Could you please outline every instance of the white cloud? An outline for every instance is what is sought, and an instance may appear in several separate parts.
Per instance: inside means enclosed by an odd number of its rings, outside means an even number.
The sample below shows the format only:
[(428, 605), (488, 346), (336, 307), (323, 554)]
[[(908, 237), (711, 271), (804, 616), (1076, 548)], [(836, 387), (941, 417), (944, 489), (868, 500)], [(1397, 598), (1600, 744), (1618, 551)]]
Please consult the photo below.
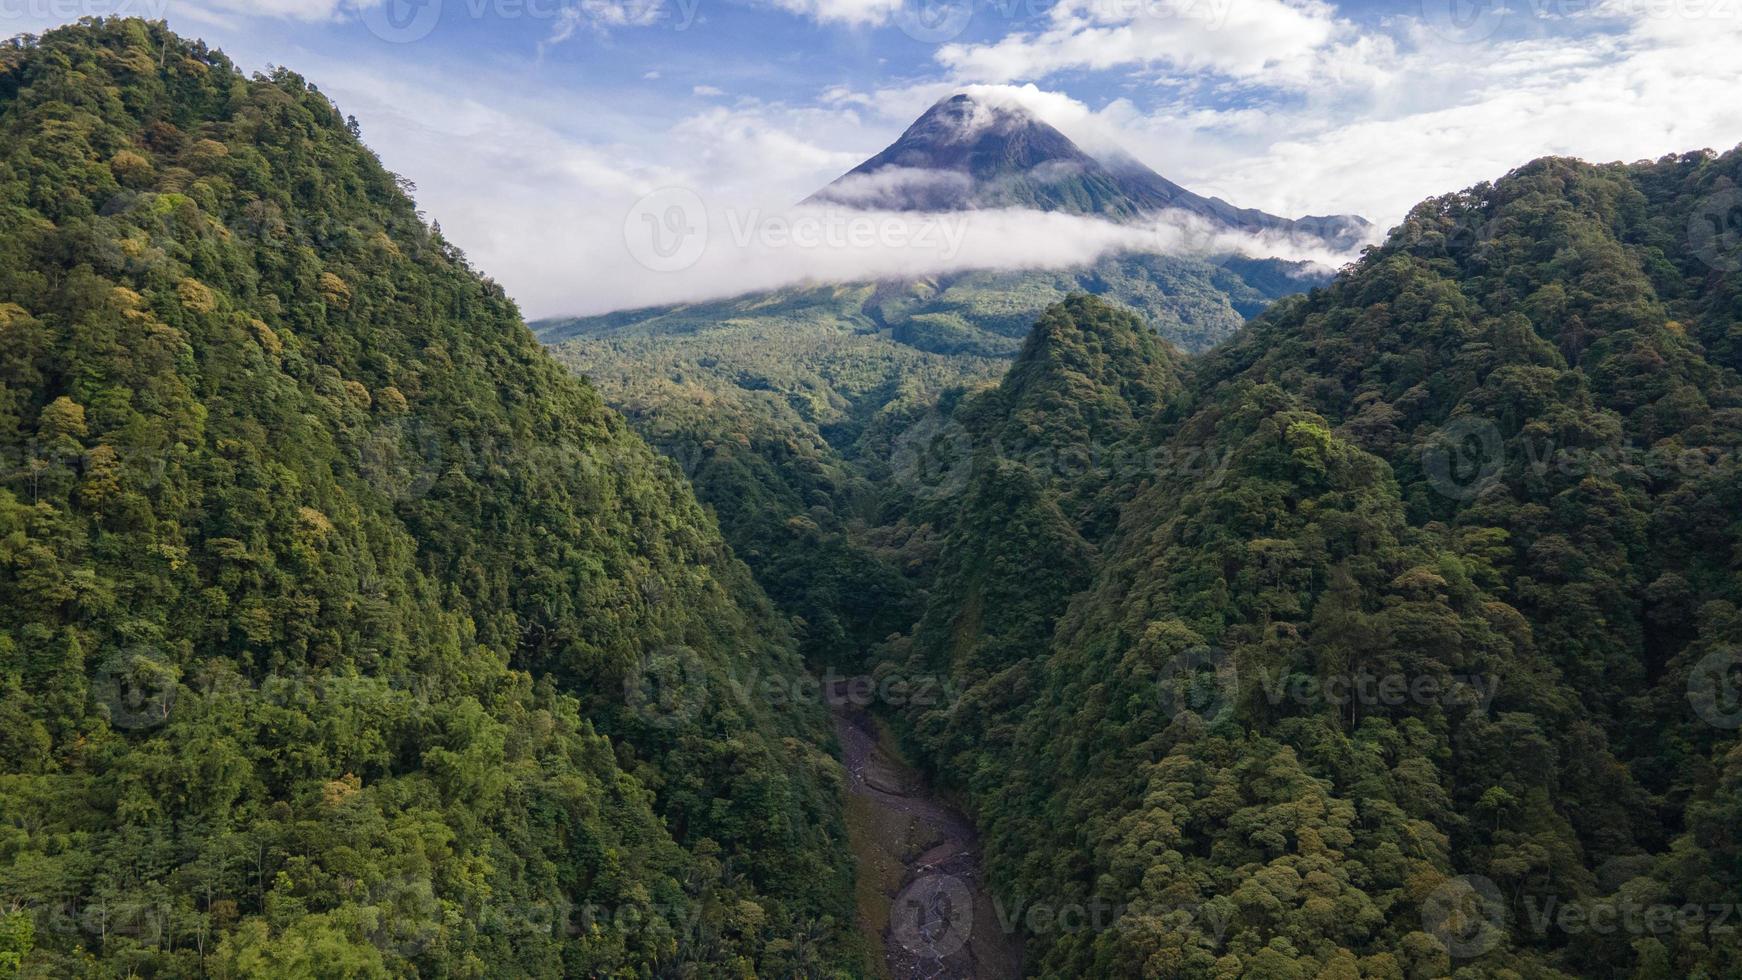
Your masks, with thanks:
[(1361, 37), (1350, 23), (1337, 17), (1333, 7), (1318, 0), (1060, 0), (1050, 11), (1049, 22), (1042, 31), (1010, 33), (992, 44), (945, 44), (936, 57), (962, 80), (996, 82), (1041, 79), (1065, 70), (1105, 71), (1130, 65), (1153, 66), (1180, 73), (1206, 72), (1271, 85), (1327, 84), (1345, 75), (1360, 75), (1359, 65), (1386, 52), (1366, 48), (1375, 39)]
[(870, 97), (861, 93), (856, 93), (846, 86), (842, 85), (831, 85), (821, 93), (819, 100), (825, 105), (858, 105), (867, 106), (871, 105)]
[(852, 151), (829, 149), (819, 138), (832, 125), (837, 136), (848, 127), (832, 112), (785, 111), (778, 108), (752, 106), (747, 108), (712, 108), (679, 121), (666, 135), (680, 144), (699, 179), (695, 186), (710, 190), (733, 189), (790, 201), (809, 193), (821, 175), (835, 176), (857, 164), (860, 158)]
[(1308, 100), (1252, 112), (1191, 111), (1124, 120), (1122, 129), (1146, 158), (1187, 185), (1267, 210), (1355, 210), (1388, 224), (1422, 198), (1490, 180), (1540, 155), (1568, 155), (1595, 161), (1630, 161), (1706, 147), (1727, 149), (1742, 139), (1742, 59), (1742, 6), (1723, 3), (1699, 17), (1665, 14), (1663, 5), (1554, 25), (1564, 33), (1482, 45), (1456, 45), (1418, 34), (1414, 49), (1396, 61), (1382, 81), (1330, 105)]
[(880, 207), (899, 207), (901, 202), (923, 199), (928, 194), (961, 195), (969, 191), (974, 181), (965, 174), (896, 166), (882, 168), (871, 174), (849, 174), (826, 187), (826, 199), (845, 206), (873, 209)]
[(878, 25), (887, 22), (894, 13), (901, 8), (903, 0), (767, 0), (776, 8), (815, 20), (820, 23), (832, 23), (858, 27)]
[(697, 85), (692, 88), (692, 94), (699, 97), (715, 97), (722, 96), (726, 94), (722, 89), (711, 85)]
[[(580, 301), (569, 313), (586, 314), (621, 308), (706, 300), (800, 284), (923, 278), (971, 270), (1017, 270), (1079, 267), (1115, 253), (1160, 253), (1209, 257), (1232, 254), (1285, 258), (1334, 268), (1353, 256), (1327, 249), (1318, 241), (1246, 234), (1211, 228), (1196, 216), (1171, 212), (1141, 224), (1121, 224), (1084, 216), (1011, 209), (937, 214), (873, 212), (805, 206), (771, 212), (710, 204), (667, 217), (670, 199), (662, 195), (646, 216), (632, 210), (615, 240), (594, 240), (591, 251), (572, 257), (589, 267), (607, 269), (619, 297), (614, 303), (597, 296)], [(683, 255), (684, 268), (660, 271), (656, 242), (668, 254)]]
[(365, 138), (388, 165), (416, 181), (418, 202), (483, 271), (500, 281), (531, 316), (609, 309), (645, 301), (672, 281), (633, 264), (624, 241), (623, 221), (641, 195), (664, 186), (692, 187), (742, 212), (776, 213), (858, 162), (852, 151), (828, 148), (849, 143), (860, 123), (850, 110), (811, 109), (751, 104), (706, 109), (664, 124), (650, 123), (645, 106), (598, 107), (577, 118), (572, 101), (561, 91), (541, 92), (486, 76), (470, 79), (463, 93), (447, 83), (436, 68), (383, 72), (349, 63), (323, 62), (306, 69), (328, 94), (362, 121)]

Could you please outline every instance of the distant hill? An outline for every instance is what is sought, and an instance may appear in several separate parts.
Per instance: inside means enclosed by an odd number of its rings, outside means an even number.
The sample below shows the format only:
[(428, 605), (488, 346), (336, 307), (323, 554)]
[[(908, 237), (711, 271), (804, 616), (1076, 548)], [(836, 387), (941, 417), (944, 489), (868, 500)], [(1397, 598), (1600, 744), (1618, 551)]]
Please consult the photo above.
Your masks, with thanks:
[(1233, 334), (1245, 321), (1279, 298), (1329, 282), (1330, 272), (1306, 263), (1236, 257), (1205, 259), (1157, 255), (1122, 255), (1091, 266), (1057, 270), (970, 272), (911, 281), (798, 287), (719, 300), (624, 311), (592, 317), (544, 319), (531, 324), (536, 335), (548, 345), (582, 337), (684, 335), (733, 322), (813, 305), (846, 318), (857, 330), (881, 332), (895, 343), (933, 353), (1012, 357), (1039, 313), (1075, 291), (1100, 295), (1140, 312), (1158, 335), (1188, 351), (1202, 350)]

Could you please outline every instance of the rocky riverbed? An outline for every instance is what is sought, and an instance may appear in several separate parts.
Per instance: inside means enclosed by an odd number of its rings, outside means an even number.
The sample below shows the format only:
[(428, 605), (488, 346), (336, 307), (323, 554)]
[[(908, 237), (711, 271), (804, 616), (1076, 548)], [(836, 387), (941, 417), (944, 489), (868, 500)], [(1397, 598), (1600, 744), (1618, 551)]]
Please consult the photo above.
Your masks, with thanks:
[(877, 720), (850, 696), (851, 682), (841, 682), (831, 692), (830, 702), (849, 780), (848, 825), (860, 869), (858, 902), (861, 927), (883, 948), (886, 974), (892, 980), (1006, 980), (1021, 974), (1022, 943), (1014, 929), (1005, 927), (985, 883), (975, 827), (960, 811), (941, 799), (914, 769), (902, 761)]

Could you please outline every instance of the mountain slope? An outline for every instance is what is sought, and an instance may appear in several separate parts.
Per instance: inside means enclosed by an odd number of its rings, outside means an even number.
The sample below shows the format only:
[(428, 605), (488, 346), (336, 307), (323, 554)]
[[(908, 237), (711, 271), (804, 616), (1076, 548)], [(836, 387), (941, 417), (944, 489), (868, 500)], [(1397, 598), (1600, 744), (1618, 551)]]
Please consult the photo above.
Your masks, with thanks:
[(1316, 216), (1292, 220), (1194, 194), (1123, 153), (1108, 161), (1099, 160), (1021, 106), (967, 94), (957, 94), (935, 103), (892, 144), (808, 199), (810, 203), (829, 203), (871, 209), (911, 211), (956, 211), (995, 208), (1022, 208), (1073, 213), (1128, 220), (1167, 211), (1185, 212), (1230, 229), (1252, 232), (1295, 233), (1325, 241), (1339, 248), (1354, 248), (1370, 235), (1371, 223), (1354, 215)]
[(1324, 280), (1285, 262), (1231, 259), (1223, 265), (1166, 256), (1125, 256), (1088, 269), (1053, 272), (974, 273), (914, 283), (821, 286), (698, 304), (533, 324), (557, 358), (594, 382), (612, 406), (624, 412), (644, 437), (683, 466), (703, 502), (715, 509), (728, 540), (784, 611), (799, 618), (805, 654), (819, 663), (860, 663), (870, 647), (913, 622), (915, 597), (931, 569), (929, 533), (883, 504), (892, 453), (942, 396), (992, 382), (1019, 348), (1035, 317), (1073, 291), (1090, 287), (1143, 311), (1151, 331), (1195, 349), (1226, 335), (1277, 296)]
[(0, 705), (0, 959), (35, 975), (644, 975), (688, 965), (709, 975), (857, 970), (839, 815), (839, 775), (819, 705), (755, 697), (741, 680), (795, 681), (804, 675), (789, 634), (672, 467), (539, 348), (508, 299), (437, 235), (323, 95), (288, 71), (246, 80), (223, 55), (137, 20), (105, 20), (56, 31), (0, 50)]
[(1305, 263), (1233, 257), (1209, 259), (1151, 254), (1111, 256), (1093, 265), (1059, 270), (975, 271), (906, 282), (804, 286), (722, 300), (618, 312), (594, 317), (545, 319), (531, 325), (547, 345), (577, 339), (687, 335), (718, 328), (720, 324), (786, 316), (794, 311), (835, 317), (855, 332), (882, 333), (895, 344), (937, 354), (1013, 358), (1038, 315), (1076, 291), (1092, 293), (1139, 311), (1160, 336), (1189, 352), (1203, 350), (1223, 340), (1277, 299), (1327, 283), (1331, 273)]
[[(1059, 545), (1037, 532), (987, 538), (996, 549), (941, 578), (912, 637), (889, 644), (887, 672), (949, 671), (960, 698), (910, 713), (911, 743), (941, 776), (965, 790), (984, 832), (994, 884), (1009, 906), (1112, 910), (1088, 928), (1039, 928), (1029, 937), (1032, 970), (1043, 976), (1724, 977), (1742, 970), (1742, 944), (1708, 919), (1659, 930), (1637, 923), (1688, 907), (1731, 908), (1742, 894), (1734, 822), (1742, 785), (1733, 680), (1742, 600), (1742, 433), (1735, 239), (1703, 232), (1742, 179), (1742, 151), (1601, 167), (1544, 159), (1493, 183), (1420, 205), (1382, 247), (1327, 289), (1285, 301), (1233, 341), (1192, 363), (1180, 391), (1135, 429), (1154, 463), (1124, 499), (1116, 529)], [(1024, 514), (1051, 515), (1052, 538), (1073, 541), (1068, 501), (1083, 498), (1079, 484), (1047, 489), (1024, 460), (977, 453), (960, 502), (960, 527), (1031, 526)], [(1595, 929), (1587, 915), (1636, 923)], [(1054, 445), (1061, 453), (1081, 444), (1073, 431)]]
[(1074, 296), (1044, 314), (1000, 385), (963, 400), (948, 417), (956, 436), (940, 445), (952, 455), (931, 468), (950, 475), (941, 492), (915, 506), (916, 518), (930, 521), (946, 538), (924, 611), (910, 633), (880, 652), (904, 675), (974, 681), (959, 700), (913, 718), (927, 757), (945, 778), (977, 782), (964, 774), (995, 771), (984, 764), (1011, 747), (1020, 715), (1010, 711), (1034, 694), (1035, 668), (1071, 596), (1087, 587), (1119, 506), (1142, 477), (1147, 421), (1181, 391), (1181, 359), (1153, 336), (1135, 316), (1092, 297)]
[(874, 287), (841, 287), (723, 309), (717, 321), (698, 308), (681, 309), (614, 331), (604, 317), (597, 330), (553, 346), (552, 355), (592, 381), (651, 443), (682, 466), (703, 502), (713, 509), (729, 542), (784, 611), (797, 618), (802, 649), (812, 662), (858, 666), (870, 646), (912, 623), (915, 582), (899, 549), (871, 540), (868, 529), (880, 523), (879, 487), (866, 468), (886, 451), (890, 431), (900, 432), (948, 390), (993, 379), (1003, 362), (981, 357), (933, 354), (891, 342), (859, 311)]

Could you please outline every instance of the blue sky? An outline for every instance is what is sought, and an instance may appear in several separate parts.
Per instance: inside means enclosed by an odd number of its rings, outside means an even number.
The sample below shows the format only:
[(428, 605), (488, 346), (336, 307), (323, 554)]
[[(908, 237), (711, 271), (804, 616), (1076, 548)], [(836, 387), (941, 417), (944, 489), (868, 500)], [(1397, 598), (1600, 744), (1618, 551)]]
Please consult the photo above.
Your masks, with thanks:
[[(165, 16), (176, 30), (219, 45), (247, 70), (278, 63), (300, 71), (354, 116), (387, 165), (416, 182), (422, 207), (534, 316), (608, 309), (739, 291), (808, 276), (851, 275), (851, 261), (790, 253), (730, 255), (733, 243), (709, 243), (710, 261), (680, 272), (647, 268), (625, 250), (625, 222), (646, 194), (672, 187), (695, 193), (713, 216), (777, 213), (889, 142), (932, 101), (965, 87), (1024, 104), (1090, 148), (1117, 144), (1186, 187), (1282, 214), (1355, 212), (1389, 225), (1417, 200), (1480, 182), (1545, 153), (1628, 160), (1742, 141), (1742, 0), (1507, 0), (1500, 8), (1453, 0), (1338, 5), (1312, 0), (603, 0), (199, 0), (0, 0), (0, 21), (9, 33), (36, 31), (90, 12)], [(1056, 225), (1028, 234), (1008, 223), (986, 227), (1008, 254), (1068, 260)]]

